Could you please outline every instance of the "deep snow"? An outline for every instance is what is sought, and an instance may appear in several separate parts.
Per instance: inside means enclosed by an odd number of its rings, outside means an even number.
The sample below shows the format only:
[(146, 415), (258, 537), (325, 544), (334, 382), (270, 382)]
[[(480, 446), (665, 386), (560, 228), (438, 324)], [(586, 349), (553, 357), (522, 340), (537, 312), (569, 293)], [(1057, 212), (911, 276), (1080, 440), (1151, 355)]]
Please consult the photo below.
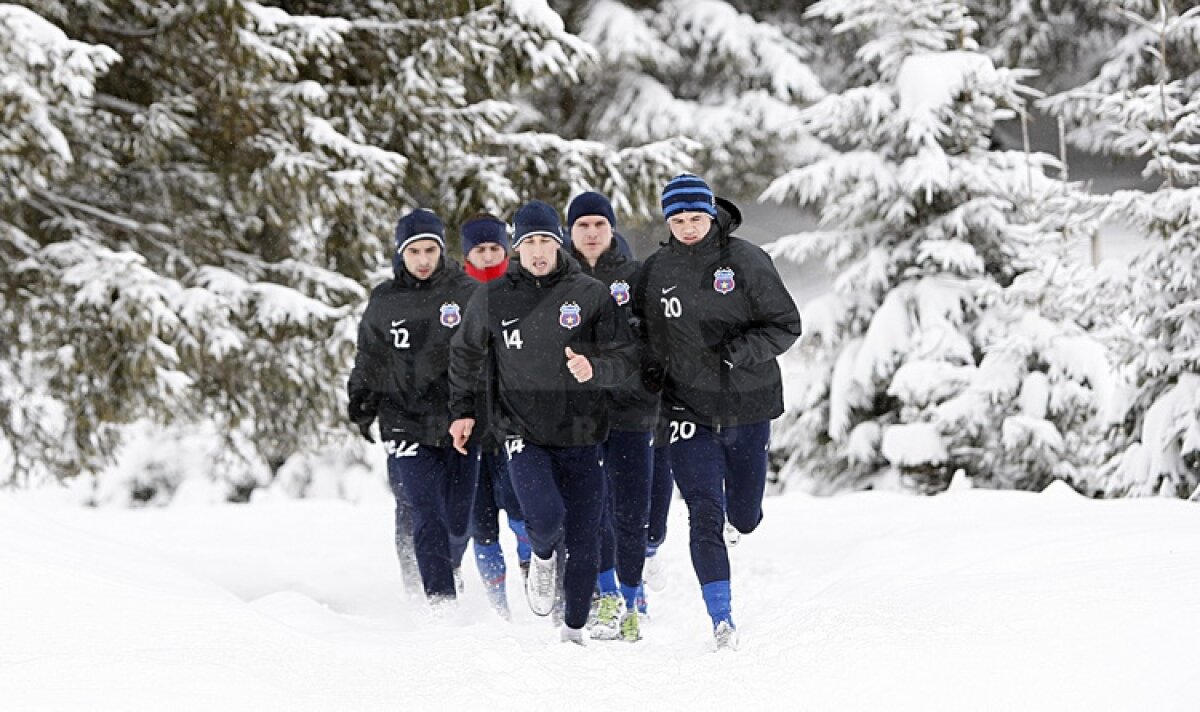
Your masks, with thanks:
[(1192, 681), (1200, 627), (1200, 533), (1195, 503), (1163, 499), (1091, 501), (1057, 485), (1042, 494), (967, 490), (926, 498), (879, 492), (816, 499), (796, 492), (767, 499), (764, 524), (732, 551), (735, 613), (743, 643), (737, 652), (711, 653), (706, 617), (687, 557), (686, 511), (677, 499), (664, 548), (670, 585), (649, 598), (652, 616), (640, 643), (596, 642), (583, 649), (560, 643), (548, 621), (533, 616), (509, 581), (515, 621), (505, 624), (487, 608), (477, 575), (469, 569), (461, 608), (447, 620), (429, 616), (422, 601), (406, 600), (391, 545), (391, 499), (381, 484), (359, 504), (330, 499), (268, 501), (242, 505), (86, 509), (48, 491), (0, 494), (0, 706), (9, 710), (199, 710), (592, 709), (643, 704), (662, 709), (951, 710), (1184, 710), (1196, 707)]

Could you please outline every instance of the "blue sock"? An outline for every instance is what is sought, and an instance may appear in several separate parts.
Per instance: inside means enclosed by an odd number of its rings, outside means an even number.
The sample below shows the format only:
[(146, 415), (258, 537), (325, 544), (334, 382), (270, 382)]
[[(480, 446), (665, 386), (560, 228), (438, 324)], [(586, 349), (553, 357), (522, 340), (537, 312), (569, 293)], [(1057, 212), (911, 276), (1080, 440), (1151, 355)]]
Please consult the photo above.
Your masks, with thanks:
[(597, 576), (597, 586), (600, 596), (615, 594), (619, 591), (617, 575), (614, 567), (601, 572)]
[(622, 583), (620, 586), (621, 593), (625, 601), (627, 611), (633, 611), (637, 610), (638, 598), (641, 591), (641, 586), (628, 586)]
[(481, 544), (477, 542), (474, 545), (474, 552), (478, 569), (485, 584), (490, 590), (504, 584), (506, 576), (506, 567), (502, 551), (499, 542), (488, 544)]
[(529, 562), (531, 554), (531, 547), (526, 530), (525, 522), (522, 520), (509, 518), (508, 522), (509, 528), (516, 535), (517, 541), (517, 549), (518, 559), (523, 562)]
[(729, 580), (711, 582), (702, 586), (702, 594), (709, 614), (715, 628), (720, 622), (725, 621), (733, 625), (731, 610), (731, 589)]

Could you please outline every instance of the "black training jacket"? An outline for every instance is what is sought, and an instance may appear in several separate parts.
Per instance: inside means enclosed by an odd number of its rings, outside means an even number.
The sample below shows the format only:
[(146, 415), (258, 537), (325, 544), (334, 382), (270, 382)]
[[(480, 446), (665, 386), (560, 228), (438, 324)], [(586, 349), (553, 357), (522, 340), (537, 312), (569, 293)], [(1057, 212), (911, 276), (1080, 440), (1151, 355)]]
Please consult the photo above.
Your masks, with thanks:
[(363, 409), (376, 411), (382, 439), (415, 442), (432, 447), (450, 446), (447, 369), (450, 339), (460, 328), (467, 303), (479, 284), (463, 272), (457, 263), (443, 259), (439, 269), (426, 281), (417, 280), (397, 262), (395, 278), (379, 285), (373, 290), (359, 327), (356, 358), (348, 383), (353, 419), (355, 403), (366, 403)]
[(731, 234), (741, 223), (740, 211), (732, 202), (717, 198), (718, 216), (705, 239), (689, 247), (672, 238), (644, 262), (634, 298), (634, 312), (639, 318), (656, 365), (664, 370), (662, 416), (674, 420), (688, 420), (710, 426), (734, 426), (769, 420), (784, 412), (781, 376), (775, 358), (788, 349), (802, 333), (799, 312), (769, 256), (760, 248)]
[[(498, 400), (493, 427), (497, 433), (549, 447), (573, 447), (599, 444), (607, 438), (609, 427), (606, 387), (618, 385), (635, 372), (636, 346), (627, 321), (620, 315), (604, 285), (581, 272), (577, 262), (560, 249), (556, 269), (544, 277), (535, 277), (514, 260), (505, 276), (482, 285), (467, 306), (463, 324), (452, 343), (450, 372), (452, 417), (476, 417), (482, 404), (475, 403), (487, 359), (491, 359)], [(580, 385), (567, 369), (566, 346), (590, 359), (595, 377)]]
[[(581, 270), (606, 285), (613, 300), (620, 312), (630, 323), (635, 336), (642, 331), (637, 327), (633, 311), (633, 294), (641, 267), (641, 263), (621, 253), (615, 234), (611, 247), (598, 257), (595, 267), (589, 266), (585, 260), (579, 260)], [(654, 430), (658, 419), (659, 397), (644, 387), (640, 372), (635, 372), (619, 386), (610, 390), (611, 399), (610, 420), (612, 428), (617, 430), (645, 432)], [(639, 355), (644, 346), (639, 340)]]

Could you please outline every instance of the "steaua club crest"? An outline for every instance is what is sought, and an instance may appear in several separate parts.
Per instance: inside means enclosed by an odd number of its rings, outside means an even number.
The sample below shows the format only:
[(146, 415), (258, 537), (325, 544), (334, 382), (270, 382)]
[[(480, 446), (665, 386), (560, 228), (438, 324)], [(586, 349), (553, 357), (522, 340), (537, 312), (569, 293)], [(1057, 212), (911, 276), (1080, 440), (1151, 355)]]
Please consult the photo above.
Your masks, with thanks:
[(614, 281), (610, 286), (610, 293), (617, 305), (622, 306), (628, 303), (631, 298), (630, 291), (630, 287), (628, 283), (624, 281)]
[(559, 321), (560, 325), (568, 329), (572, 329), (580, 325), (582, 321), (581, 314), (581, 308), (577, 303), (571, 302), (561, 304)]
[(721, 268), (714, 272), (714, 278), (713, 287), (715, 291), (721, 294), (727, 294), (731, 292), (735, 289), (734, 272), (731, 268)]
[(456, 327), (461, 321), (461, 316), (459, 304), (451, 302), (443, 304), (440, 308), (440, 323), (444, 326), (450, 328)]

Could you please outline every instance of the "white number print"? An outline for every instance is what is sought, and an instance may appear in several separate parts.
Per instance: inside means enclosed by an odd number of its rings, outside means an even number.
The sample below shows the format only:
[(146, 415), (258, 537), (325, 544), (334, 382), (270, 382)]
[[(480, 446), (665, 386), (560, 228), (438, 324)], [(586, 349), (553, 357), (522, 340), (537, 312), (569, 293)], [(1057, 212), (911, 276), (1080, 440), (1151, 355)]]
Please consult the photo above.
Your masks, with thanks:
[(682, 306), (678, 297), (665, 297), (660, 298), (665, 318), (679, 318), (682, 314)]
[(524, 445), (523, 438), (512, 438), (505, 441), (505, 448), (509, 459), (511, 460), (514, 454), (522, 452), (524, 449)]
[(503, 332), (503, 336), (506, 348), (511, 349), (522, 349), (523, 343), (520, 331), (518, 328), (513, 330), (506, 330)]
[(681, 440), (688, 440), (695, 436), (696, 428), (696, 424), (690, 421), (670, 421), (670, 443), (675, 443)]
[(385, 450), (394, 457), (416, 457), (418, 453), (419, 443), (415, 442), (410, 443), (406, 441), (387, 441), (385, 444)]
[(406, 349), (410, 348), (409, 337), (409, 332), (406, 328), (400, 327), (395, 327), (390, 330), (394, 338), (394, 347), (398, 349)]

